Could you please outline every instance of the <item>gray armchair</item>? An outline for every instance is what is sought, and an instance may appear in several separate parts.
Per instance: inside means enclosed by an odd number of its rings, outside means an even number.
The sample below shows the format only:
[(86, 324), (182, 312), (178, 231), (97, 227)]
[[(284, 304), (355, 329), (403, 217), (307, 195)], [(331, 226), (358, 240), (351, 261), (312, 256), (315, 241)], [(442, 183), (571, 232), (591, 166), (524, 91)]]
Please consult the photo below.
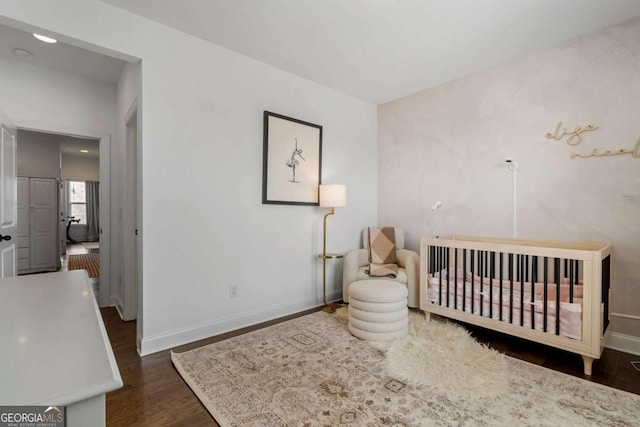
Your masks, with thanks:
[(368, 269), (369, 261), (368, 253), (369, 241), (369, 234), (366, 227), (362, 232), (363, 249), (354, 250), (347, 253), (344, 258), (343, 269), (343, 300), (348, 303), (348, 291), (350, 284), (358, 280), (377, 279), (393, 280), (406, 285), (408, 289), (408, 306), (414, 308), (419, 307), (419, 256), (415, 251), (404, 249), (404, 233), (402, 228), (395, 228), (394, 232), (395, 236), (395, 244), (397, 251), (398, 273), (396, 278), (380, 277), (371, 277), (364, 271)]

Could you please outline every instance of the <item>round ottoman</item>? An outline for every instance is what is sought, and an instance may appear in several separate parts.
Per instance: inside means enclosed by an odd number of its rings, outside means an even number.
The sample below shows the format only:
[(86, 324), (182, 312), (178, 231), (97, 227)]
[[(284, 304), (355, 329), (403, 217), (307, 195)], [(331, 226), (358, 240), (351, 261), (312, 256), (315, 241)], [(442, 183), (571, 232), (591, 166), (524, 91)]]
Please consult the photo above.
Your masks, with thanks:
[(376, 341), (389, 340), (407, 335), (408, 330), (408, 310), (407, 303), (408, 291), (405, 285), (391, 280), (379, 279), (357, 281), (351, 284), (348, 289), (349, 297), (349, 329), (352, 334), (360, 339)]

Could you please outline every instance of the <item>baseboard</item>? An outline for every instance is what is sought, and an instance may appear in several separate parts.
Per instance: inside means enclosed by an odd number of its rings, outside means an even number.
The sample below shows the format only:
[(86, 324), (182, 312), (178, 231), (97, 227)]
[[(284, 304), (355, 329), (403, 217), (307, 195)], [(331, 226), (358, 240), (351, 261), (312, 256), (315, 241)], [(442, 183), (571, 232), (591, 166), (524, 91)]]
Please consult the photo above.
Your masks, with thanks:
[(112, 306), (116, 309), (116, 310), (118, 314), (122, 321), (124, 318), (123, 314), (120, 309), (120, 306), (116, 304)]
[(114, 307), (118, 313), (121, 319), (124, 320), (124, 317), (121, 308), (123, 304), (120, 298), (116, 295), (112, 295), (110, 298), (110, 305)]
[(605, 347), (616, 350), (640, 356), (640, 338), (633, 336), (625, 335), (613, 332), (611, 332), (605, 342)]
[[(167, 333), (143, 337), (140, 343), (140, 355), (143, 356), (228, 332), (296, 313), (319, 306), (317, 297), (313, 296), (295, 301), (291, 301), (264, 309), (224, 318), (186, 328), (171, 331)], [(340, 290), (327, 296), (327, 301), (338, 301), (342, 299), (342, 291)]]

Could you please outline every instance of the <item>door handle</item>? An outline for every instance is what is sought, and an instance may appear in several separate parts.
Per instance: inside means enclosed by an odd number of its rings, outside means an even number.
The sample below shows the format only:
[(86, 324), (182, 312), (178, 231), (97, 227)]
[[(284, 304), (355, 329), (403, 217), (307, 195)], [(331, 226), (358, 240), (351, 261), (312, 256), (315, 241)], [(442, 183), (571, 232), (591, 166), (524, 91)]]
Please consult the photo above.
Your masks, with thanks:
[(4, 240), (8, 241), (12, 239), (13, 238), (9, 235), (3, 236), (0, 234), (0, 241)]

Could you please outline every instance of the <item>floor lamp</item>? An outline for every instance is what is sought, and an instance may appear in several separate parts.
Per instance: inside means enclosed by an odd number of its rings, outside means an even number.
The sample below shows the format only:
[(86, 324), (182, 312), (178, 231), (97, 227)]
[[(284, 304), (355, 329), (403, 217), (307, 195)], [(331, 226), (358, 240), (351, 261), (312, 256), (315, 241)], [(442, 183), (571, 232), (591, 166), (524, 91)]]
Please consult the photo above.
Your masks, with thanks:
[(336, 259), (344, 257), (341, 254), (327, 253), (326, 236), (326, 226), (327, 216), (335, 214), (335, 207), (342, 207), (346, 206), (346, 185), (320, 185), (319, 190), (319, 203), (320, 207), (329, 207), (332, 209), (324, 215), (323, 222), (323, 251), (320, 257), (322, 258), (323, 266), (323, 296), (324, 310), (329, 313), (333, 313), (339, 305), (335, 304), (328, 304), (326, 298), (326, 265), (327, 259)]

